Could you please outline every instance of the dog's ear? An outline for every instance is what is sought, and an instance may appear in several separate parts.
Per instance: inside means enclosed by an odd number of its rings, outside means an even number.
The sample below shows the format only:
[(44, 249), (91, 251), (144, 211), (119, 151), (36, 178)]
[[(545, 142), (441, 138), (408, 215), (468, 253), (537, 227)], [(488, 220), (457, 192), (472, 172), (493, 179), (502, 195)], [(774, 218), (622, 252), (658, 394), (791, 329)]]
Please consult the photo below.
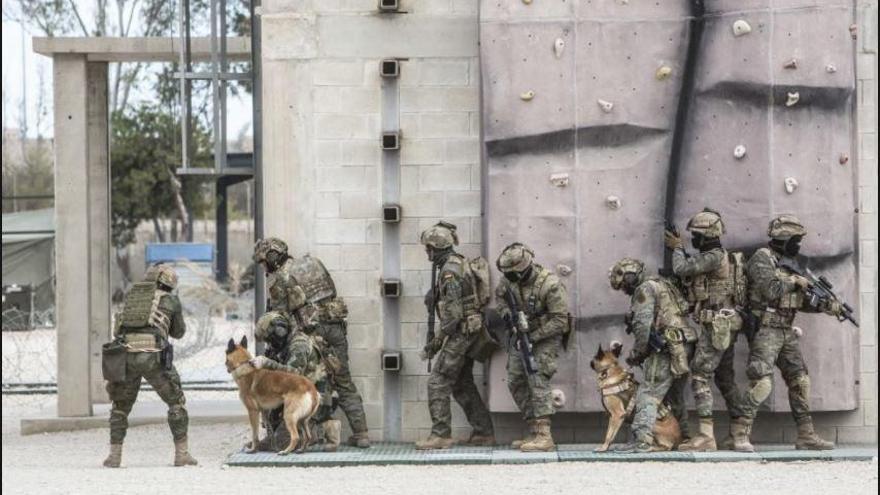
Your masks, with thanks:
[(615, 357), (618, 358), (620, 357), (622, 350), (623, 347), (621, 343), (617, 341), (613, 341), (611, 344), (611, 350)]
[(234, 351), (236, 347), (234, 340), (230, 338), (227, 345), (226, 354), (231, 354), (229, 353), (235, 352)]
[(240, 342), (240, 346), (245, 349), (247, 349), (247, 336), (243, 336)]
[(604, 351), (602, 348), (601, 343), (600, 343), (596, 354), (594, 357), (595, 359), (599, 359), (604, 355)]
[(595, 362), (595, 360), (591, 360), (590, 363), (590, 367), (595, 371), (596, 371)]

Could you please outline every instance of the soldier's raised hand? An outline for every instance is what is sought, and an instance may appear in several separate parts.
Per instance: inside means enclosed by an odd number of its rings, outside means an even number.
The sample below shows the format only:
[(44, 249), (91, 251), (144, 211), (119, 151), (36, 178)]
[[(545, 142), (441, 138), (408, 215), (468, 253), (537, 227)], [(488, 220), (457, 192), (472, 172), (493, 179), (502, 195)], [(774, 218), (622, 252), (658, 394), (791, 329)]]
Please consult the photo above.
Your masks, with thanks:
[(676, 249), (682, 247), (683, 244), (680, 236), (677, 234), (669, 230), (664, 230), (664, 242), (667, 248), (672, 249)]

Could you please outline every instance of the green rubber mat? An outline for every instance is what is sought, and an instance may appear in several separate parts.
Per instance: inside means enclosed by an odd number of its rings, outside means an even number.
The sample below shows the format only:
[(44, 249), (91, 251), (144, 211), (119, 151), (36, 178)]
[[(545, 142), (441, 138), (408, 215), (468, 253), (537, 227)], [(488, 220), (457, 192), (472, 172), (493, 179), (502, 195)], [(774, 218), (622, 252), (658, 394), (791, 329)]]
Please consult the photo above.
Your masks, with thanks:
[(478, 447), (456, 446), (445, 450), (417, 451), (411, 443), (376, 443), (370, 450), (344, 446), (334, 453), (325, 453), (313, 448), (301, 454), (290, 454), (283, 456), (274, 453), (264, 452), (249, 454), (242, 451), (232, 453), (225, 463), (231, 466), (252, 467), (322, 467), (378, 465), (507, 464), (526, 464), (556, 462), (640, 462), (649, 461), (672, 462), (781, 462), (804, 461), (869, 461), (877, 457), (877, 447), (843, 447), (829, 451), (799, 451), (788, 445), (759, 445), (756, 453), (738, 453), (727, 451), (704, 453), (682, 452), (662, 452), (642, 454), (597, 453), (593, 451), (597, 444), (571, 444), (559, 445), (556, 451), (548, 452), (525, 453), (502, 446), (496, 447)]

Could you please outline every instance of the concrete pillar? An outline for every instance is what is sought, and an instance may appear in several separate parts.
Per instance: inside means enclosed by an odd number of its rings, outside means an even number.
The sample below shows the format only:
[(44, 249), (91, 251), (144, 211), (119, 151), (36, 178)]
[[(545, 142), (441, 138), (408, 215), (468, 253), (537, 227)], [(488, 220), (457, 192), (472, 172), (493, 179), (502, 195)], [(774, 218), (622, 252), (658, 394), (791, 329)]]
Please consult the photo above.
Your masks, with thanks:
[(57, 331), (58, 361), (58, 416), (83, 416), (92, 414), (92, 402), (103, 398), (100, 364), (100, 345), (108, 340), (110, 327), (109, 306), (109, 161), (107, 107), (107, 63), (88, 63), (84, 54), (56, 54), (53, 59), (54, 85), (55, 178)]

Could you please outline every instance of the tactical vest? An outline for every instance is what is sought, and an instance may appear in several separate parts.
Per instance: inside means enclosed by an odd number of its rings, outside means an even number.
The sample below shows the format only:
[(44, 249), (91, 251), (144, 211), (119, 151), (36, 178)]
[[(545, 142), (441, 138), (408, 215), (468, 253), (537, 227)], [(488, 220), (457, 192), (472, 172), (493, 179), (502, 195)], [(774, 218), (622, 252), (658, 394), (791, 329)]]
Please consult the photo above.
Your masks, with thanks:
[(306, 297), (302, 288), (297, 289), (297, 280), (292, 276), (293, 268), (293, 260), (289, 257), (280, 268), (268, 275), (266, 284), (269, 297), (268, 309), (281, 312), (289, 315), (306, 304)]
[(171, 322), (171, 318), (158, 308), (161, 298), (170, 294), (158, 288), (155, 282), (140, 282), (133, 285), (125, 298), (123, 310), (120, 316), (120, 332), (123, 336), (127, 333), (150, 333), (163, 340), (167, 340)]
[(335, 285), (328, 271), (320, 260), (312, 257), (308, 254), (301, 257), (293, 258), (290, 267), (290, 273), (296, 281), (303, 289), (306, 295), (306, 298), (309, 303), (316, 304), (335, 298), (337, 296)]
[[(449, 271), (457, 275), (461, 281), (461, 292), (462, 304), (465, 318), (474, 315), (479, 314), (482, 308), (479, 303), (475, 288), (474, 274), (467, 267), (468, 261), (465, 257), (457, 253), (452, 253), (440, 269), (439, 272)], [(435, 294), (440, 294), (440, 287), (441, 281), (439, 276), (435, 288)]]
[(303, 339), (308, 340), (309, 350), (309, 354), (303, 370), (303, 375), (314, 383), (317, 383), (327, 378), (327, 371), (323, 363), (322, 356), (318, 347), (313, 338), (305, 334), (299, 332), (292, 338), (296, 340)]
[(688, 302), (695, 307), (695, 312), (704, 309), (718, 309), (726, 307), (732, 307), (733, 279), (730, 273), (731, 264), (727, 256), (727, 252), (722, 249), (722, 257), (720, 266), (712, 272), (700, 274), (684, 279)]
[(688, 335), (691, 331), (690, 327), (687, 323), (685, 317), (687, 309), (687, 301), (678, 289), (669, 281), (659, 277), (650, 277), (644, 283), (651, 284), (656, 298), (654, 314), (654, 328), (661, 331), (671, 328), (680, 330), (686, 333), (685, 337), (688, 341), (692, 340), (692, 336)]
[[(762, 295), (760, 291), (756, 290), (752, 292), (752, 301), (756, 309), (772, 308), (784, 310), (785, 313), (792, 313), (801, 308), (804, 302), (804, 295), (802, 291), (798, 290), (785, 294), (777, 300), (765, 301), (761, 300)], [(761, 248), (759, 252), (764, 251), (770, 258), (775, 269), (775, 277), (785, 280), (794, 275), (786, 269), (778, 266), (779, 256), (769, 248)]]

